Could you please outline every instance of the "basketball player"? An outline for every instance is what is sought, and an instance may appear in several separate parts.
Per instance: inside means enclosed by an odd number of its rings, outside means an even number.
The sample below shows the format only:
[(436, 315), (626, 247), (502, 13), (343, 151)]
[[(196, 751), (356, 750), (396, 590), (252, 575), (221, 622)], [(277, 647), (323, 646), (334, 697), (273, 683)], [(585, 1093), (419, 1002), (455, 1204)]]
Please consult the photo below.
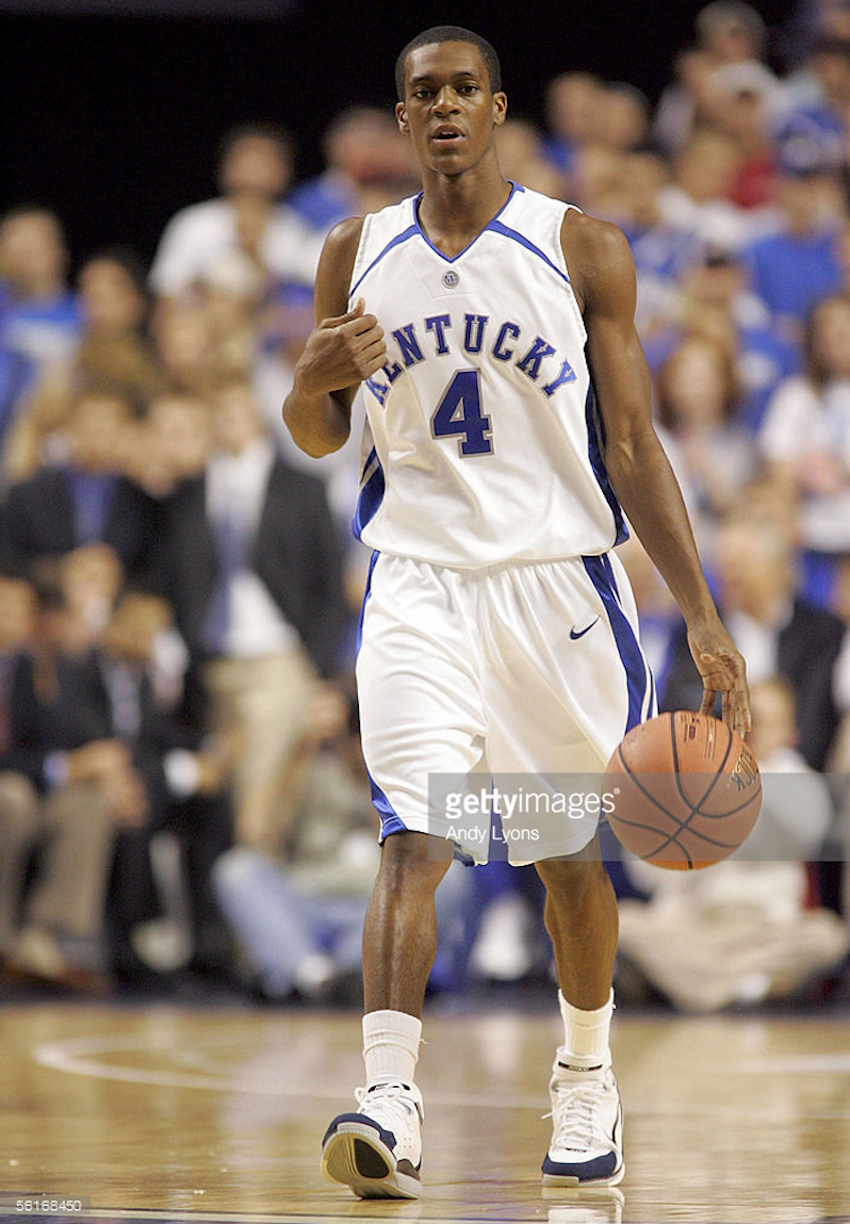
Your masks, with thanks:
[[(651, 424), (649, 377), (634, 326), (635, 274), (626, 240), (615, 227), (503, 179), (494, 139), (507, 111), (496, 53), (484, 39), (458, 27), (437, 27), (414, 38), (397, 60), (397, 121), (418, 155), (424, 188), (421, 196), (335, 227), (326, 241), (315, 284), (317, 319), (282, 411), (297, 444), (314, 457), (337, 450), (348, 437), (352, 398), (362, 382), (368, 415), (355, 531), (374, 552), (363, 613), (358, 675), (364, 753), (382, 826), (382, 860), (364, 929), (366, 1086), (358, 1091), (359, 1110), (336, 1117), (325, 1134), (322, 1171), (361, 1197), (419, 1197), (423, 1099), (414, 1081), (425, 987), (437, 944), (433, 892), (447, 869), (446, 838), (468, 859), (487, 859), (488, 814), (479, 828), (448, 826), (428, 807), (428, 775), (598, 773), (628, 728), (655, 712), (652, 680), (637, 641), (635, 603), (612, 547), (625, 537), (624, 513), (666, 579), (687, 621), (691, 648), (705, 683), (705, 711), (722, 691), (724, 717), (742, 733), (750, 726), (744, 662), (720, 623), (703, 576), (680, 492)], [(565, 819), (536, 866), (546, 888), (545, 921), (554, 946), (565, 1032), (551, 1074), (553, 1141), (542, 1166), (545, 1182), (613, 1186), (623, 1175), (620, 1103), (608, 1044), (618, 913), (592, 825)], [(510, 861), (534, 861), (534, 848), (524, 842)]]

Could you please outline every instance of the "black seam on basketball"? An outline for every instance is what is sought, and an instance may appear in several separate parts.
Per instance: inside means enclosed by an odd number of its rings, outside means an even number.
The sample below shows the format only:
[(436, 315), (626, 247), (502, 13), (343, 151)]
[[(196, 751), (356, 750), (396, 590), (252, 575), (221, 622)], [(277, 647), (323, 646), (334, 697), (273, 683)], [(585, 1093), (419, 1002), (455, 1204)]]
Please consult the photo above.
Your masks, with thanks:
[[(622, 748), (620, 744), (617, 751), (621, 762), (625, 771), (647, 800), (648, 799), (662, 812), (675, 822), (679, 820), (674, 813), (670, 812), (657, 798), (642, 785), (637, 774), (629, 766), (622, 752)], [(623, 823), (635, 823), (624, 820), (621, 816), (617, 815), (617, 820)]]
[(701, 815), (708, 820), (723, 819), (733, 816), (737, 814), (749, 806), (762, 792), (762, 788), (760, 780), (756, 791), (737, 807), (721, 813), (710, 813), (702, 812)]
[[(684, 820), (669, 810), (661, 803), (642, 785), (624, 757), (622, 747), (618, 745), (618, 756), (626, 772), (643, 795), (647, 798), (678, 827), (670, 834), (665, 834), (660, 830), (636, 821), (630, 821), (618, 815), (617, 820), (624, 825), (658, 833), (663, 839), (657, 848), (640, 856), (650, 861), (673, 843), (685, 856), (691, 869), (694, 865), (687, 848), (678, 841), (679, 835), (686, 832), (708, 844), (731, 852), (738, 847), (736, 843), (730, 844), (713, 839), (690, 826), (695, 816), (699, 815), (709, 819), (721, 819), (734, 815), (752, 802), (752, 796), (737, 808), (721, 814), (709, 814), (701, 811), (701, 805), (709, 796), (722, 775), (733, 744), (733, 735), (730, 729), (723, 724), (728, 736), (727, 743), (721, 763), (711, 782), (696, 806), (683, 790), (680, 776), (678, 754), (675, 733), (675, 721), (674, 712), (670, 712), (671, 743), (676, 784), (680, 797), (691, 810)], [(761, 791), (761, 782), (756, 795)]]
[(719, 724), (727, 731), (728, 739), (723, 758), (705, 792), (695, 805), (685, 793), (682, 785), (680, 772), (678, 766), (678, 754), (676, 748), (673, 714), (671, 712), (671, 732), (673, 743), (674, 767), (677, 790), (685, 803), (691, 806), (691, 812), (685, 823), (687, 827), (694, 814), (700, 811), (702, 805), (709, 796), (722, 775), (731, 750), (733, 739), (731, 730), (723, 724)]
[(701, 797), (698, 804), (694, 805), (683, 789), (680, 776), (675, 732), (674, 713), (670, 713), (671, 740), (674, 764), (674, 773), (677, 789), (682, 800), (691, 809), (685, 820), (680, 820), (677, 816), (672, 817), (679, 827), (654, 853), (658, 853), (674, 840), (681, 850), (687, 854), (685, 848), (678, 843), (677, 838), (680, 833), (686, 831), (695, 833), (690, 824), (696, 815), (705, 815), (701, 810), (701, 805), (708, 797), (718, 782), (729, 756), (732, 744), (732, 732), (726, 728), (729, 737), (722, 761), (706, 791)]
[[(617, 818), (618, 822), (635, 827), (641, 827), (660, 834), (667, 839), (661, 843), (660, 849), (672, 841), (684, 830), (689, 828), (689, 822), (698, 811), (693, 808), (684, 821), (666, 807), (650, 792), (643, 786), (635, 772), (630, 768), (623, 755), (621, 747), (618, 747), (618, 754), (626, 772), (640, 792), (648, 799), (677, 826), (674, 832), (668, 835), (652, 826), (646, 826), (634, 821), (629, 821), (618, 814)], [(690, 801), (683, 795), (684, 800), (690, 807)]]

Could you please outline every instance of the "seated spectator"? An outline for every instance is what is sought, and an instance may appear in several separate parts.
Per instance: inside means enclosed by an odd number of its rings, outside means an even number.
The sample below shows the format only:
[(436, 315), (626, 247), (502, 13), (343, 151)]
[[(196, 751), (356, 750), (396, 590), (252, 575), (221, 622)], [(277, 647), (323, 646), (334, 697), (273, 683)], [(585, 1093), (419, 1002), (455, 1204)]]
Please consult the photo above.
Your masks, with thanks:
[(103, 542), (114, 548), (128, 577), (143, 572), (154, 533), (155, 509), (151, 499), (121, 473), (125, 460), (123, 432), (132, 414), (128, 402), (108, 392), (87, 391), (77, 396), (68, 418), (66, 432), (68, 455), (66, 461), (47, 467), (9, 489), (0, 526), (0, 568), (22, 575), (32, 574), (41, 562), (56, 560), (84, 543)]
[(619, 226), (627, 237), (635, 263), (638, 289), (636, 324), (644, 343), (666, 324), (675, 311), (678, 297), (677, 283), (685, 271), (697, 258), (701, 249), (692, 234), (667, 223), (662, 216), (659, 200), (660, 191), (669, 183), (669, 168), (661, 158), (652, 153), (640, 152), (623, 157), (612, 209), (605, 216)]
[(80, 546), (62, 557), (56, 569), (56, 583), (62, 595), (66, 612), (66, 626), (63, 639), (65, 652), (78, 659), (89, 653), (99, 641), (111, 615), (124, 581), (123, 567), (115, 551), (107, 544), (93, 543)]
[(753, 725), (749, 743), (762, 772), (763, 806), (751, 838), (726, 861), (697, 873), (666, 872), (639, 861), (626, 863), (629, 874), (651, 896), (647, 904), (632, 900), (620, 902), (620, 955), (681, 1011), (704, 1012), (794, 996), (823, 982), (839, 967), (850, 945), (846, 926), (832, 911), (806, 906), (808, 883), (805, 861), (818, 856), (834, 815), (827, 782), (809, 768), (794, 746), (796, 737), (793, 695), (788, 684), (775, 676), (751, 686)]
[(716, 130), (701, 130), (692, 135), (673, 162), (674, 180), (659, 192), (658, 201), (661, 218), (665, 224), (683, 232), (694, 242), (703, 246), (722, 245), (739, 249), (749, 237), (747, 215), (731, 202), (730, 195), (742, 163), (740, 150), (731, 138)]
[(122, 827), (116, 846), (109, 916), (114, 958), (120, 975), (130, 978), (138, 967), (131, 940), (133, 926), (150, 916), (150, 842), (154, 834), (165, 829), (177, 838), (182, 852), (183, 885), (191, 914), (192, 967), (208, 974), (228, 971), (231, 948), (211, 891), (211, 870), (217, 858), (232, 845), (232, 813), (229, 779), (238, 745), (231, 737), (206, 737), (205, 696), (188, 674), (177, 705), (165, 699), (157, 682), (157, 639), (171, 623), (171, 610), (163, 600), (141, 592), (126, 591), (119, 600), (79, 688), (93, 732), (126, 748), (126, 765), (108, 780), (107, 793), (114, 800)]
[[(91, 745), (88, 760), (84, 754), (69, 756), (65, 778), (54, 777), (36, 740), (53, 717), (59, 672), (64, 670), (64, 642), (57, 630), (61, 623), (48, 599), (42, 599), (37, 616), (34, 589), (23, 580), (0, 578), (0, 964), (18, 977), (87, 992), (104, 990), (103, 911), (114, 833), (106, 801), (92, 784), (99, 756), (103, 762), (110, 750)], [(29, 722), (35, 691), (39, 691), (42, 717), (36, 726)]]
[(625, 153), (633, 152), (645, 146), (648, 137), (650, 111), (648, 99), (634, 86), (621, 82), (605, 83), (599, 98), (599, 108), (593, 134), (593, 143)]
[(734, 353), (735, 375), (739, 395), (738, 420), (751, 433), (756, 433), (772, 395), (783, 379), (800, 372), (801, 355), (797, 346), (777, 335), (765, 306), (748, 290), (746, 269), (739, 255), (727, 246), (710, 246), (703, 250), (699, 259), (683, 272), (664, 317), (659, 317), (655, 328), (649, 335), (643, 334), (644, 348), (651, 371), (655, 374), (685, 334), (703, 336), (723, 345)]
[(769, 309), (775, 326), (783, 337), (797, 343), (801, 342), (806, 315), (821, 298), (841, 290), (842, 271), (838, 253), (838, 237), (846, 207), (837, 185), (834, 154), (819, 136), (788, 130), (780, 143), (775, 200), (779, 212), (781, 225), (779, 232), (755, 239), (744, 251), (753, 290)]
[(165, 390), (196, 396), (203, 398), (220, 382), (219, 355), (216, 350), (212, 322), (203, 303), (194, 298), (160, 302), (154, 315), (152, 331), (157, 357), (163, 367)]
[(591, 215), (607, 218), (615, 216), (621, 197), (621, 186), (625, 172), (626, 156), (620, 151), (597, 144), (592, 144), (585, 147), (575, 161), (569, 184), (569, 200)]
[(810, 47), (805, 49), (800, 63), (784, 81), (784, 89), (788, 102), (789, 110), (829, 114), (838, 118), (845, 116), (850, 105), (850, 38), (821, 33), (815, 36)]
[[(724, 623), (747, 661), (748, 677), (753, 684), (778, 674), (788, 680), (794, 692), (797, 721), (796, 746), (811, 769), (824, 770), (839, 721), (833, 690), (833, 678), (846, 627), (838, 617), (809, 604), (799, 593), (793, 544), (775, 522), (750, 515), (746, 491), (742, 497), (742, 509), (732, 513), (716, 534), (714, 555), (718, 607)], [(687, 645), (684, 625), (673, 645), (665, 689), (659, 703), (662, 709), (699, 709), (702, 686)]]
[[(258, 991), (266, 998), (280, 1000), (295, 994), (308, 998), (359, 997), (363, 923), (380, 853), (376, 838), (377, 823), (360, 745), (356, 702), (331, 686), (321, 686), (312, 697), (301, 736), (294, 745), (286, 767), (282, 799), (279, 846), (267, 853), (237, 846), (216, 862), (212, 877), (219, 903), (241, 944)], [(463, 930), (462, 910), (472, 887), (472, 873), (455, 864), (437, 894), (436, 903), (441, 935), (437, 971), (431, 983), (446, 988), (458, 982), (456, 967), (466, 959), (457, 934)]]
[(33, 475), (38, 468), (62, 456), (62, 434), (72, 402), (84, 390), (106, 391), (127, 400), (136, 413), (162, 383), (162, 371), (146, 336), (147, 304), (143, 272), (132, 251), (113, 247), (94, 256), (82, 266), (77, 280), (83, 327), (75, 347), (66, 359), (53, 363), (31, 388), (22, 404), (4, 447), (2, 468), (6, 482), (15, 482)]
[(213, 879), (219, 903), (240, 942), (260, 992), (268, 998), (283, 999), (296, 991), (309, 997), (327, 993), (335, 979), (359, 973), (364, 915), (379, 857), (370, 787), (359, 749), (355, 711), (339, 691), (327, 686), (314, 692), (301, 735), (294, 744), (285, 769), (285, 783), (281, 789), (279, 842), (272, 853), (241, 847), (228, 851), (215, 865)]
[(714, 71), (713, 82), (716, 93), (715, 126), (734, 141), (741, 156), (737, 174), (730, 187), (729, 200), (743, 210), (767, 209), (773, 202), (777, 172), (777, 162), (773, 134), (781, 107), (781, 95), (778, 81), (764, 65), (756, 61), (748, 60), (725, 64)]
[(765, 52), (767, 30), (763, 19), (757, 9), (743, 0), (712, 0), (696, 14), (695, 26), (699, 45), (711, 59), (714, 66), (735, 62), (761, 59)]
[(175, 493), (183, 482), (201, 474), (209, 457), (211, 445), (211, 428), (212, 408), (208, 401), (199, 397), (175, 392), (164, 392), (149, 402), (144, 420), (140, 423), (136, 446), (128, 464), (128, 475), (156, 501), (164, 501)]
[(604, 179), (610, 175), (612, 188), (622, 168), (624, 156), (642, 145), (647, 134), (649, 109), (647, 100), (635, 87), (621, 83), (607, 84), (586, 73), (570, 72), (555, 78), (547, 87), (546, 104), (549, 135), (542, 145), (543, 154), (566, 184), (558, 193), (562, 198), (578, 201), (583, 208), (603, 216), (608, 216)]
[[(195, 297), (205, 314), (210, 336), (216, 353), (218, 378), (250, 377), (259, 357), (261, 345), (267, 341), (267, 304), (273, 289), (273, 284), (243, 252), (231, 252), (210, 263), (197, 284)], [(312, 306), (312, 292), (305, 287), (306, 296)]]
[(318, 235), (324, 235), (334, 224), (348, 217), (375, 211), (418, 191), (418, 178), (409, 143), (401, 134), (390, 110), (359, 106), (344, 111), (331, 122), (322, 138), (326, 167), (322, 174), (299, 185), (289, 195), (289, 203)]
[(285, 466), (278, 457), (249, 385), (235, 382), (223, 388), (215, 398), (213, 422), (214, 450), (203, 474), (184, 483), (170, 503), (164, 567), (178, 625), (193, 657), (204, 660), (215, 725), (241, 728), (244, 746), (235, 776), (238, 840), (243, 844), (262, 846), (275, 843), (281, 771), (317, 677), (334, 671), (344, 620), (339, 543), (320, 479)]
[(38, 375), (70, 353), (76, 344), (82, 325), (80, 307), (66, 280), (69, 257), (61, 222), (52, 211), (38, 206), (22, 206), (9, 211), (0, 221), (0, 348), (16, 354), (26, 362), (31, 377)]
[(556, 198), (566, 199), (567, 181), (546, 158), (541, 133), (533, 123), (525, 119), (508, 118), (497, 132), (496, 138), (500, 164), (504, 174), (509, 180)]
[(726, 65), (763, 60), (767, 32), (763, 18), (753, 6), (738, 0), (714, 0), (698, 12), (695, 24), (696, 44), (685, 49), (675, 60), (676, 80), (663, 90), (657, 109), (653, 127), (654, 140), (670, 154), (679, 153), (698, 128), (715, 122), (718, 99), (715, 72)]
[(249, 124), (232, 129), (224, 138), (219, 166), (220, 197), (182, 209), (168, 222), (160, 241), (150, 275), (151, 290), (160, 297), (173, 298), (191, 287), (222, 254), (243, 250), (273, 279), (312, 284), (321, 243), (292, 208), (281, 202), (292, 176), (292, 152), (289, 138), (280, 130), (268, 124)]
[(697, 131), (711, 127), (716, 103), (715, 70), (717, 66), (704, 50), (696, 46), (687, 46), (676, 54), (673, 66), (675, 78), (663, 89), (653, 117), (651, 135), (654, 146), (672, 159), (679, 155)]
[(806, 374), (783, 381), (769, 404), (757, 441), (770, 473), (784, 485), (788, 497), (799, 502), (805, 590), (809, 597), (822, 606), (830, 606), (838, 559), (850, 553), (850, 299), (835, 296), (819, 302), (808, 315), (805, 338)]
[(577, 160), (581, 151), (594, 141), (602, 84), (596, 77), (584, 72), (566, 72), (547, 82), (545, 93), (545, 105), (548, 134), (544, 144), (545, 154), (558, 172), (570, 181), (577, 177)]
[(659, 423), (676, 444), (675, 454), (683, 465), (682, 482), (691, 492), (691, 509), (695, 511), (694, 527), (705, 563), (710, 567), (714, 532), (719, 521), (738, 499), (741, 489), (755, 473), (755, 457), (750, 436), (736, 419), (737, 389), (734, 373), (734, 357), (729, 348), (708, 337), (691, 336), (683, 339), (667, 359), (656, 377), (656, 412)]

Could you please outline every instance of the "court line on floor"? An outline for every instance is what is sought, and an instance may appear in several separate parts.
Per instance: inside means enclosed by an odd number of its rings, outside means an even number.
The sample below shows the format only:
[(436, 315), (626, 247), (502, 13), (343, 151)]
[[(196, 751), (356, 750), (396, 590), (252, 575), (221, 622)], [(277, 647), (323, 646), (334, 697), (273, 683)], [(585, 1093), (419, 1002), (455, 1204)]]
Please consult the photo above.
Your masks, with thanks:
[[(37, 1064), (60, 1072), (140, 1085), (203, 1090), (331, 1102), (339, 1099), (339, 1089), (318, 1087), (314, 1084), (284, 1083), (267, 1078), (247, 1080), (223, 1074), (219, 1076), (137, 1067), (118, 1066), (100, 1060), (103, 1056), (120, 1053), (166, 1053), (174, 1049), (173, 1035), (153, 1040), (127, 1034), (82, 1036), (58, 1042), (41, 1043), (33, 1048), (32, 1057)], [(540, 1111), (545, 1103), (541, 1094), (524, 1095), (501, 1092), (497, 1095), (431, 1089), (428, 1102), (435, 1107), (511, 1110), (524, 1109)], [(730, 1069), (752, 1073), (834, 1073), (850, 1070), (850, 1055), (835, 1054), (766, 1059), (760, 1063), (747, 1062)], [(677, 1112), (679, 1106), (675, 1101), (649, 1108), (645, 1104), (630, 1111), (646, 1117), (663, 1117)], [(848, 1110), (820, 1110), (806, 1115), (833, 1120), (847, 1118)], [(709, 1107), (708, 1111), (714, 1118), (735, 1115), (738, 1108), (721, 1104)], [(218, 1036), (202, 1043), (208, 1048), (226, 1048), (238, 1043)]]
[[(42, 1043), (33, 1047), (32, 1056), (37, 1064), (61, 1072), (142, 1085), (237, 1092), (251, 1094), (324, 1100), (337, 1100), (340, 1089), (321, 1089), (314, 1085), (231, 1078), (224, 1073), (218, 1077), (196, 1073), (118, 1066), (99, 1060), (98, 1056), (137, 1051), (145, 1053), (167, 1052), (173, 1048), (173, 1041), (151, 1042), (140, 1041), (138, 1036), (97, 1036), (73, 1038), (64, 1041)], [(538, 1109), (543, 1107), (542, 1095), (524, 1096), (489, 1095), (433, 1091), (430, 1095), (434, 1104), (458, 1107), (513, 1109), (519, 1108)]]

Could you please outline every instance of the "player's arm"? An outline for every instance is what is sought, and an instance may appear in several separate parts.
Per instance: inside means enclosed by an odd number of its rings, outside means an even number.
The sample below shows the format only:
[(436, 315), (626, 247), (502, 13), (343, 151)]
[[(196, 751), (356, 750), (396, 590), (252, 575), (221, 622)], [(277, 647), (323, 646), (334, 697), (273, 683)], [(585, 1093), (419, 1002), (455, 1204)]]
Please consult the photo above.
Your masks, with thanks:
[(319, 261), (315, 289), (316, 324), (296, 365), (292, 387), (283, 404), (283, 417), (297, 445), (309, 455), (319, 457), (338, 450), (348, 438), (352, 402), (360, 382), (375, 373), (387, 361), (383, 333), (374, 316), (366, 313), (361, 299), (348, 311), (349, 287), (362, 227), (362, 219), (352, 219), (337, 225), (328, 236)]
[(634, 265), (626, 238), (616, 227), (569, 210), (562, 231), (563, 248), (582, 307), (587, 333), (587, 356), (605, 431), (604, 461), (614, 491), (633, 528), (671, 590), (686, 621), (690, 648), (704, 682), (703, 712), (710, 712), (717, 692), (722, 692), (723, 718), (743, 734), (751, 725), (744, 661), (721, 622), (703, 574), (693, 534), (679, 486), (652, 424), (650, 377), (635, 326), (636, 281)]

